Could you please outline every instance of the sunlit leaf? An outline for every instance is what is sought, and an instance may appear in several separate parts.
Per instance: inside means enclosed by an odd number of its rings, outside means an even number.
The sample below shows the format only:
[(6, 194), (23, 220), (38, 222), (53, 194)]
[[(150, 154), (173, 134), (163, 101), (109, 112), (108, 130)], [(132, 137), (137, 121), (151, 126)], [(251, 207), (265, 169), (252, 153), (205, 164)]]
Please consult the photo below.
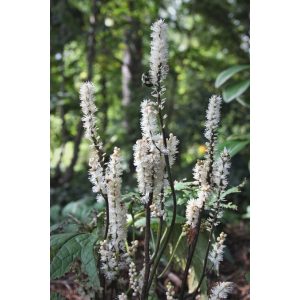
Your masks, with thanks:
[(241, 71), (249, 68), (249, 65), (237, 65), (239, 66), (234, 66), (225, 70), (219, 74), (217, 78), (215, 83), (215, 87), (218, 88), (222, 85), (229, 79), (234, 75), (239, 72)]
[(224, 101), (228, 103), (229, 102), (235, 99), (241, 95), (249, 88), (250, 84), (250, 80), (243, 80), (243, 81), (233, 84), (227, 87), (223, 90), (223, 97)]

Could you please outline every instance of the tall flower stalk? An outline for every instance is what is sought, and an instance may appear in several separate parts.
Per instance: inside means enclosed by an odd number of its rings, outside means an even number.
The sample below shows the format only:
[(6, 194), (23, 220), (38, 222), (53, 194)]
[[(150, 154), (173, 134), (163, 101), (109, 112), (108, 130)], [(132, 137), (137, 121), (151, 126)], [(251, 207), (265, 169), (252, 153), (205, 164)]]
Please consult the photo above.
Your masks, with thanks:
[(116, 280), (120, 270), (126, 269), (129, 263), (129, 258), (125, 248), (127, 236), (126, 219), (126, 207), (121, 199), (121, 179), (122, 171), (121, 164), (120, 149), (115, 147), (114, 151), (110, 158), (106, 171), (105, 178), (109, 207), (109, 216), (110, 220), (107, 240), (101, 241), (100, 255), (101, 253), (101, 268), (104, 274), (109, 281)]
[[(168, 67), (167, 63), (168, 59), (167, 28), (167, 24), (162, 20), (157, 20), (151, 27), (152, 32), (151, 37), (150, 68), (148, 81), (150, 86), (152, 86), (152, 93), (153, 101), (149, 101), (145, 100), (142, 104), (142, 119), (141, 124), (143, 137), (142, 141), (138, 141), (135, 150), (135, 158), (141, 157), (144, 152), (144, 164), (149, 165), (149, 169), (141, 166), (143, 161), (135, 160), (139, 182), (139, 186), (145, 186), (145, 181), (141, 183), (142, 176), (153, 175), (147, 182), (149, 186), (144, 192), (142, 199), (146, 199), (145, 211), (146, 215), (145, 240), (145, 266), (144, 281), (141, 295), (142, 299), (147, 299), (149, 290), (151, 286), (159, 261), (167, 245), (174, 227), (176, 219), (176, 214), (177, 202), (171, 170), (171, 166), (174, 162), (177, 151), (178, 140), (175, 136), (171, 134), (167, 137), (163, 114), (165, 100), (163, 97), (165, 90), (163, 83), (168, 73)], [(173, 213), (170, 226), (165, 238), (162, 242), (157, 243), (155, 253), (149, 261), (149, 243), (151, 218), (150, 211), (152, 209), (154, 216), (160, 217), (159, 234), (158, 238), (160, 239), (161, 228), (165, 213), (164, 211), (163, 198), (164, 179), (167, 179), (171, 189), (173, 201)], [(150, 175), (152, 167), (157, 170)], [(150, 268), (153, 263), (152, 269), (150, 274)], [(137, 149), (141, 150), (138, 153)]]
[(97, 194), (97, 199), (102, 197), (105, 201), (106, 207), (106, 221), (105, 232), (104, 236), (107, 237), (109, 225), (109, 205), (107, 195), (103, 165), (104, 160), (103, 145), (101, 141), (100, 137), (97, 132), (98, 130), (96, 123), (96, 119), (95, 114), (97, 112), (97, 108), (95, 104), (95, 100), (94, 96), (95, 90), (93, 83), (87, 82), (81, 85), (80, 92), (80, 104), (82, 111), (83, 115), (82, 120), (86, 138), (90, 141), (90, 155), (89, 164), (90, 168), (89, 173), (89, 179), (93, 186), (92, 191)]
[[(206, 117), (205, 130), (204, 134), (207, 139), (207, 152), (204, 161), (198, 161), (194, 169), (194, 178), (199, 185), (198, 195), (197, 199), (191, 199), (188, 203), (186, 211), (186, 220), (185, 231), (187, 231), (188, 241), (189, 246), (186, 266), (184, 271), (183, 282), (179, 299), (183, 300), (185, 290), (188, 272), (191, 265), (194, 253), (196, 248), (200, 230), (202, 216), (205, 209), (209, 211), (208, 225), (209, 237), (204, 260), (203, 267), (198, 284), (192, 295), (193, 300), (201, 287), (202, 283), (208, 272), (207, 268), (208, 260), (210, 260), (212, 264), (211, 268), (215, 268), (218, 273), (219, 264), (223, 258), (223, 254), (225, 234), (221, 235), (211, 250), (213, 234), (216, 227), (219, 224), (223, 214), (223, 203), (225, 199), (222, 195), (226, 188), (228, 183), (227, 177), (229, 173), (230, 163), (230, 157), (226, 147), (222, 152), (219, 159), (216, 159), (217, 136), (217, 132), (220, 120), (221, 97), (217, 96), (212, 96), (209, 101)], [(210, 206), (206, 204), (209, 199), (213, 201)]]

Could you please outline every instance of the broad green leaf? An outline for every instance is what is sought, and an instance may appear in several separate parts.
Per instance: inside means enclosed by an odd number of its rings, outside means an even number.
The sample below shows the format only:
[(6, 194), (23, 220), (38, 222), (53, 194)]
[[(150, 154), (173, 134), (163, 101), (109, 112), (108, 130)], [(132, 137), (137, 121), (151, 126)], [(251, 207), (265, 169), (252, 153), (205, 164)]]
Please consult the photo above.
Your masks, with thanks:
[(63, 224), (62, 226), (63, 223), (58, 223), (56, 224), (55, 224), (51, 226), (50, 227), (50, 233), (51, 233), (61, 228), (62, 228)]
[[(196, 284), (197, 285), (199, 281), (200, 277), (202, 273), (204, 260), (207, 246), (208, 242), (208, 236), (206, 232), (204, 233), (200, 233), (199, 236), (193, 259), (192, 264), (191, 272), (195, 272)], [(201, 286), (201, 291), (202, 293), (206, 293), (207, 289), (207, 284), (206, 280), (204, 280)]]
[(217, 78), (215, 83), (215, 87), (218, 88), (222, 85), (229, 79), (234, 75), (239, 72), (241, 71), (249, 68), (249, 65), (237, 65), (239, 66), (234, 66), (225, 70), (219, 74)]
[(55, 256), (57, 252), (62, 246), (65, 243), (70, 239), (75, 236), (79, 234), (77, 233), (59, 233), (61, 234), (56, 234), (51, 236), (50, 239), (50, 251), (51, 261), (54, 256)]
[(219, 154), (223, 151), (224, 147), (225, 149), (226, 147), (229, 152), (230, 156), (232, 157), (238, 153), (242, 150), (249, 144), (249, 140), (242, 140), (244, 141), (237, 140), (233, 140), (231, 141), (227, 141), (223, 143), (218, 145), (218, 154)]
[[(200, 232), (192, 263), (190, 270), (190, 274), (188, 280), (189, 290), (192, 291), (197, 285), (203, 269), (203, 264), (207, 245), (208, 241), (208, 237), (206, 232)], [(184, 237), (180, 242), (176, 250), (174, 258), (173, 263), (179, 265), (181, 269), (184, 269), (186, 262), (187, 251), (188, 247), (186, 238)], [(172, 235), (170, 245), (175, 245), (182, 231), (182, 225), (176, 225)], [(206, 279), (202, 286), (202, 292), (206, 292)], [(169, 253), (165, 253), (169, 256), (171, 255), (173, 247), (169, 247)]]
[(103, 206), (99, 203), (95, 201), (85, 200), (87, 199), (83, 199), (81, 200), (68, 203), (64, 208), (63, 207), (62, 214), (63, 216), (67, 216), (71, 214), (81, 221), (86, 222), (87, 218), (89, 217), (91, 213), (94, 209), (97, 211), (101, 211), (102, 207)]
[(61, 208), (59, 205), (54, 205), (50, 207), (50, 218), (51, 224), (55, 223), (59, 221)]
[(250, 84), (250, 80), (244, 80), (226, 87), (223, 91), (223, 98), (226, 103), (230, 102), (241, 95), (249, 88)]
[(94, 289), (99, 290), (100, 288), (100, 283), (98, 275), (97, 258), (95, 254), (94, 248), (95, 244), (99, 238), (99, 237), (96, 231), (89, 235), (90, 236), (85, 246), (82, 248), (81, 253), (81, 260), (83, 271), (88, 275), (89, 281), (89, 282)]
[(70, 239), (65, 243), (63, 244), (54, 257), (51, 263), (50, 269), (51, 279), (55, 279), (60, 277), (70, 270), (70, 268), (75, 259), (80, 257), (82, 247), (83, 248), (84, 247), (88, 240), (90, 234), (78, 234)]

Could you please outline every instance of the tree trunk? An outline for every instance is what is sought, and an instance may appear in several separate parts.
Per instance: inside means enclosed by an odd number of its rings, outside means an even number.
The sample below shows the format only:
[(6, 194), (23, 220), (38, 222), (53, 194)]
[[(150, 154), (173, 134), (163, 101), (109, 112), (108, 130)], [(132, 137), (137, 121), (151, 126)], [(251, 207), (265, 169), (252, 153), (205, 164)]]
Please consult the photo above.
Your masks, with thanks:
[[(87, 44), (88, 48), (87, 55), (87, 66), (88, 72), (87, 81), (91, 81), (93, 77), (93, 67), (95, 56), (95, 47), (96, 25), (96, 20), (98, 12), (97, 4), (98, 0), (93, 0), (92, 5), (92, 10), (89, 21), (90, 21), (90, 27), (88, 35), (88, 39)], [(77, 127), (77, 133), (74, 139), (74, 147), (73, 156), (71, 162), (62, 178), (60, 178), (59, 183), (62, 185), (71, 180), (74, 174), (74, 168), (77, 162), (79, 154), (80, 146), (84, 131), (81, 122), (81, 118)]]

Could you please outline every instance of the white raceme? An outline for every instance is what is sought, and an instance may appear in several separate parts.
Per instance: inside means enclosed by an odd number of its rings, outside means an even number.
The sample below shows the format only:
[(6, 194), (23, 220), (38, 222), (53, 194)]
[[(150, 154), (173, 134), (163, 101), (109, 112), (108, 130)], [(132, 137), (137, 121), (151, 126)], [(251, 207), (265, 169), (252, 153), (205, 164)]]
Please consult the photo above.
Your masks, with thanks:
[(93, 83), (89, 82), (82, 83), (80, 90), (80, 104), (82, 111), (83, 115), (82, 120), (85, 131), (85, 135), (90, 142), (90, 155), (89, 164), (90, 168), (89, 173), (89, 179), (93, 185), (92, 189), (94, 193), (99, 194), (99, 193), (106, 194), (106, 188), (104, 178), (103, 169), (101, 164), (102, 156), (101, 158), (103, 145), (102, 144), (100, 138), (97, 134), (97, 129), (95, 115), (97, 109), (95, 105), (95, 100), (94, 95), (95, 89)]
[(100, 251), (102, 264), (101, 267), (107, 279), (111, 280), (115, 279), (119, 270), (126, 268), (129, 262), (129, 256), (126, 252), (125, 245), (127, 236), (126, 219), (126, 207), (121, 198), (121, 177), (122, 173), (121, 162), (120, 149), (115, 147), (114, 151), (110, 158), (106, 171), (105, 177), (109, 207), (109, 221), (108, 238), (101, 245)]
[(152, 32), (151, 35), (152, 39), (151, 43), (150, 62), (150, 75), (152, 83), (155, 86), (159, 84), (166, 78), (168, 71), (168, 67), (167, 63), (168, 59), (168, 55), (167, 32), (167, 24), (162, 20), (157, 20), (151, 27)]
[(217, 239), (217, 242), (212, 245), (212, 249), (210, 250), (208, 258), (212, 264), (213, 268), (217, 273), (218, 275), (219, 271), (219, 268), (220, 264), (223, 260), (223, 256), (225, 247), (224, 243), (226, 238), (226, 234), (222, 232), (221, 233)]

